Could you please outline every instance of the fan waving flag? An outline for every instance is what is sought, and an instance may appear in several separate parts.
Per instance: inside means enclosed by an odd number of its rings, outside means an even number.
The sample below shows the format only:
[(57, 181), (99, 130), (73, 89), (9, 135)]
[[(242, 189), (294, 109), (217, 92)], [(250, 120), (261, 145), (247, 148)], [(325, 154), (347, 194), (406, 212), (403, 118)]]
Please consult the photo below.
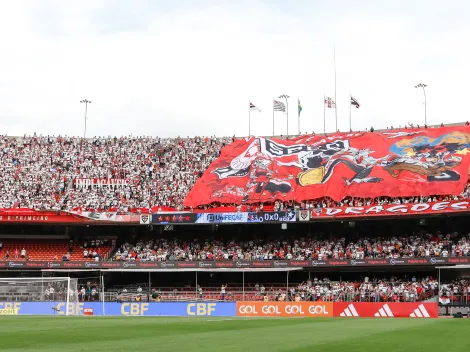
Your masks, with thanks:
[(298, 117), (300, 117), (300, 114), (302, 110), (302, 108), (299, 98), (298, 101)]
[(273, 102), (274, 111), (279, 111), (286, 112), (286, 108), (285, 104), (279, 101), (275, 100)]
[(351, 96), (351, 105), (356, 106), (354, 107), (359, 108), (360, 106), (359, 102), (355, 98)]
[(258, 111), (261, 112), (261, 110), (252, 103), (250, 101), (250, 110), (254, 111)]

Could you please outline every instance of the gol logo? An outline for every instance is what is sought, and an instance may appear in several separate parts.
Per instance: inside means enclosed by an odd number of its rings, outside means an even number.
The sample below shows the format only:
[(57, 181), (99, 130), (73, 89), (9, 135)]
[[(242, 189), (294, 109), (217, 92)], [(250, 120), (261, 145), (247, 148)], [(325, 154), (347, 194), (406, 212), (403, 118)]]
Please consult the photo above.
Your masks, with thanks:
[(320, 316), (333, 316), (333, 304), (325, 302), (321, 304), (317, 304), (308, 302), (273, 302), (269, 303), (259, 302), (241, 302), (237, 304), (237, 316), (295, 316), (299, 317)]

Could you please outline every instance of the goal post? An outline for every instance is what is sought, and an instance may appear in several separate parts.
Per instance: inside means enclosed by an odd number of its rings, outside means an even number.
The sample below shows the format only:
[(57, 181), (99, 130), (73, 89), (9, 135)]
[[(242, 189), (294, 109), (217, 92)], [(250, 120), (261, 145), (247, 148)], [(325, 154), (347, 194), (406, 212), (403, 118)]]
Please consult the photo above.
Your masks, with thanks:
[(65, 315), (69, 315), (70, 303), (78, 303), (78, 279), (67, 277), (44, 277), (10, 278), (0, 277), (0, 301), (5, 302), (50, 302), (55, 304), (51, 308), (51, 314), (58, 312), (59, 310), (58, 306), (62, 303), (64, 305)]

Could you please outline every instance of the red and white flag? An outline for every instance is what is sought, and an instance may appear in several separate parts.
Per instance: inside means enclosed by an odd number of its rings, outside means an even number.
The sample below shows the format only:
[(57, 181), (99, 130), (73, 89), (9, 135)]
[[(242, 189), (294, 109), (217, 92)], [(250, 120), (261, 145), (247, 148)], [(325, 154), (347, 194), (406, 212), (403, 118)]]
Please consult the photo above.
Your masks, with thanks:
[(356, 106), (354, 107), (358, 108), (360, 107), (360, 103), (355, 98), (351, 96), (350, 99), (351, 97), (351, 105)]
[(250, 110), (254, 111), (253, 110), (261, 112), (261, 110), (252, 103), (250, 101)]
[(336, 108), (336, 104), (334, 100), (331, 99), (333, 98), (327, 97), (325, 95), (324, 99), (324, 103), (326, 107), (331, 108)]

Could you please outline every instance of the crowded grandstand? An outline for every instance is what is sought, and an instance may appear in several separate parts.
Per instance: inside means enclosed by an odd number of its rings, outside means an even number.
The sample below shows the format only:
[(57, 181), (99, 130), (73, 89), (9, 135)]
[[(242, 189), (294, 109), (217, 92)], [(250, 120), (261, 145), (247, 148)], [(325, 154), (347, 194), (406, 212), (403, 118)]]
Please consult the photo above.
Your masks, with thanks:
[[(36, 268), (35, 278), (53, 278), (73, 267), (77, 271), (66, 274), (78, 282), (72, 289), (65, 282), (41, 284), (37, 293), (0, 288), (5, 300), (39, 301), (73, 300), (79, 302), (268, 301), (357, 302), (440, 302), (446, 304), (467, 305), (470, 294), (469, 280), (460, 272), (437, 275), (435, 264), (450, 265), (470, 263), (470, 237), (466, 215), (470, 197), (468, 179), (470, 127), (466, 124), (461, 126), (297, 136), (286, 138), (249, 137), (244, 139), (207, 137), (164, 139), (151, 137), (83, 138), (43, 136), (3, 137), (0, 180), (2, 232), (0, 239), (0, 259), (12, 279), (21, 274), (21, 269)], [(87, 270), (98, 270), (100, 275), (88, 274)]]

